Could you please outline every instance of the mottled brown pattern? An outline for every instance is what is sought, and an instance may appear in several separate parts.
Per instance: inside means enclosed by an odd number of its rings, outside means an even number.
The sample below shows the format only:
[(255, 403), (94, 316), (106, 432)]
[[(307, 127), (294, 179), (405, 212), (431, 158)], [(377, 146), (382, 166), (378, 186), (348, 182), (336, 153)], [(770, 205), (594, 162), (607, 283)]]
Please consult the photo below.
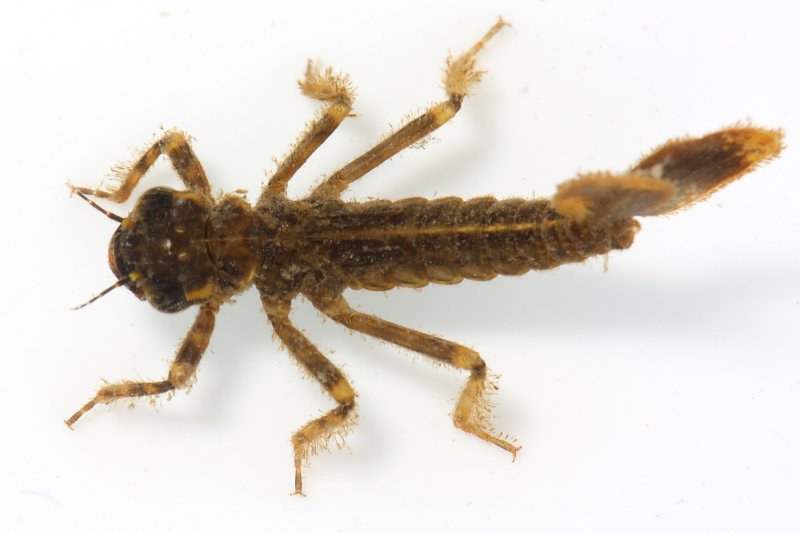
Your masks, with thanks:
[(411, 198), (399, 201), (343, 202), (335, 198), (315, 199), (298, 202), (278, 197), (257, 207), (273, 230), (273, 254), (296, 258), (290, 263), (301, 266), (303, 276), (324, 277), (339, 288), (386, 290), (399, 286), (421, 287), (429, 283), (456, 283), (464, 279), (487, 280), (499, 274), (520, 275), (532, 269), (543, 270), (629, 246), (639, 225), (631, 218), (595, 224), (577, 222), (558, 214), (547, 200), (510, 199), (502, 201), (489, 197), (466, 200), (450, 197), (431, 201), (423, 198)]
[[(454, 425), (517, 456), (519, 446), (492, 428), (487, 394), (495, 389), (485, 362), (476, 350), (351, 309), (342, 294), (345, 289), (387, 290), (399, 286), (420, 287), (430, 283), (456, 284), (464, 279), (488, 280), (498, 275), (519, 275), (531, 270), (545, 270), (631, 246), (640, 223), (632, 217), (667, 213), (691, 204), (780, 153), (782, 132), (742, 126), (725, 129), (702, 138), (671, 141), (624, 173), (589, 173), (562, 184), (553, 199), (413, 198), (397, 201), (343, 202), (339, 195), (353, 182), (454, 117), (481, 74), (475, 67), (475, 56), (505, 24), (501, 19), (466, 54), (448, 59), (443, 83), (448, 96), (332, 175), (302, 200), (287, 199), (286, 190), (290, 178), (350, 113), (354, 96), (347, 77), (309, 63), (299, 88), (308, 96), (326, 103), (322, 113), (312, 122), (278, 167), (253, 208), (237, 193), (213, 199), (209, 182), (184, 133), (170, 130), (132, 165), (123, 170), (118, 188), (108, 190), (73, 187), (74, 191), (120, 225), (109, 243), (109, 264), (118, 281), (102, 294), (122, 284), (161, 311), (176, 312), (198, 304), (198, 316), (179, 348), (165, 380), (149, 382), (123, 382), (107, 385), (65, 422), (70, 426), (97, 404), (133, 397), (156, 395), (188, 387), (210, 341), (219, 307), (252, 285), (259, 290), (264, 310), (277, 336), (300, 367), (332, 398), (335, 407), (299, 428), (292, 437), (295, 469), (295, 494), (303, 494), (302, 466), (315, 452), (332, 444), (340, 446), (356, 418), (356, 393), (343, 373), (291, 323), (292, 299), (303, 294), (326, 316), (350, 329), (382, 339), (469, 373), (453, 412)], [(144, 174), (161, 154), (167, 154), (187, 191), (158, 187), (144, 191), (129, 216), (122, 218), (94, 204), (87, 195), (121, 202), (127, 199)]]

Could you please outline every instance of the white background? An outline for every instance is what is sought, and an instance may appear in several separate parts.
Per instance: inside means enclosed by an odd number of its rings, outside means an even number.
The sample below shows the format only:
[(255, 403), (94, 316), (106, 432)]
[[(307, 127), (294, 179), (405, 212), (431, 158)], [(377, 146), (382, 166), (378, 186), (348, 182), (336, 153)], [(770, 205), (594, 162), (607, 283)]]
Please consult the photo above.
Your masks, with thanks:
[[(2, 183), (0, 278), (0, 531), (409, 531), (620, 531), (787, 532), (800, 529), (800, 185), (800, 98), (798, 16), (787, 1), (409, 2), (338, 2), (322, 4), (234, 2), (33, 2), (0, 11), (0, 179)], [(525, 446), (513, 465), (507, 454), (453, 428), (447, 416), (466, 376), (384, 343), (350, 334), (298, 301), (293, 319), (345, 371), (359, 393), (360, 421), (345, 450), (317, 456), (305, 473), (307, 498), (292, 497), (291, 432), (333, 404), (279, 349), (252, 290), (224, 308), (194, 389), (152, 409), (145, 401), (131, 412), (123, 406), (95, 408), (70, 431), (61, 423), (106, 379), (161, 379), (194, 314), (162, 315), (121, 288), (80, 312), (68, 310), (115, 280), (106, 265), (106, 245), (115, 225), (76, 198), (69, 198), (65, 181), (93, 186), (166, 127), (182, 127), (196, 138), (194, 146), (216, 190), (249, 189), (251, 199), (318, 106), (300, 95), (295, 84), (309, 56), (350, 74), (358, 90), (355, 112), (291, 183), (294, 196), (365, 149), (402, 117), (442, 98), (440, 75), (445, 55), (468, 48), (502, 13), (511, 23), (479, 58), (488, 74), (455, 120), (434, 135), (439, 141), (397, 157), (348, 190), (347, 198), (462, 195), (548, 196), (559, 182), (585, 170), (623, 170), (643, 153), (673, 136), (703, 134), (739, 121), (786, 129), (786, 152), (778, 159), (690, 210), (666, 218), (642, 220), (643, 229), (631, 250), (585, 264), (482, 283), (349, 295), (356, 307), (463, 343), (480, 351), (502, 378), (496, 424)], [(177, 184), (167, 163), (160, 162), (144, 184)]]

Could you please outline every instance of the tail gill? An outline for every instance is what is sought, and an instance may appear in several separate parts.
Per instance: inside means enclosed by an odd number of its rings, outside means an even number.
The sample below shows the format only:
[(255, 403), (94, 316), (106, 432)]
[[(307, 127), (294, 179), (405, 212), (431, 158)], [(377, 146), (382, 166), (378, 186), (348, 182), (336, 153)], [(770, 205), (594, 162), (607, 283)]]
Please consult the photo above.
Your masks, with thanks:
[(588, 220), (613, 220), (636, 216), (649, 216), (665, 214), (687, 207), (704, 198), (779, 154), (782, 148), (783, 133), (779, 130), (770, 130), (746, 126), (735, 126), (699, 138), (674, 140), (666, 143), (644, 158), (625, 174), (595, 173), (581, 176), (560, 185), (553, 200), (554, 208), (561, 214), (579, 221)]

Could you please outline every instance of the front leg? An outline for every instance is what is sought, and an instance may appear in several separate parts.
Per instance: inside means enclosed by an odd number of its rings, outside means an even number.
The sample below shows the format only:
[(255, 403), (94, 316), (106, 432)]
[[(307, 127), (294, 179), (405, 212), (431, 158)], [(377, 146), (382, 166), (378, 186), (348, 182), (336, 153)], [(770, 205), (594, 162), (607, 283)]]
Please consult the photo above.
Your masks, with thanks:
[(214, 328), (216, 314), (219, 308), (219, 304), (213, 303), (207, 303), (202, 306), (193, 325), (181, 345), (171, 366), (166, 380), (153, 382), (141, 382), (125, 381), (104, 386), (99, 390), (95, 396), (65, 422), (70, 429), (79, 418), (99, 403), (111, 403), (119, 399), (160, 394), (185, 387), (190, 383), (202, 356), (207, 348)]
[(340, 446), (355, 418), (355, 393), (350, 385), (339, 369), (335, 366), (298, 330), (293, 326), (289, 318), (290, 301), (278, 301), (262, 295), (264, 308), (278, 336), (303, 369), (323, 387), (338, 405), (326, 414), (307, 423), (292, 436), (295, 468), (295, 490), (292, 495), (303, 495), (301, 465), (320, 449), (325, 449), (332, 439)]
[(210, 186), (205, 173), (199, 161), (193, 151), (185, 134), (176, 130), (169, 130), (161, 138), (142, 154), (136, 162), (125, 171), (120, 183), (110, 190), (71, 186), (72, 191), (88, 195), (103, 198), (119, 203), (126, 201), (140, 180), (162, 153), (168, 155), (176, 172), (187, 188), (206, 197), (210, 197)]

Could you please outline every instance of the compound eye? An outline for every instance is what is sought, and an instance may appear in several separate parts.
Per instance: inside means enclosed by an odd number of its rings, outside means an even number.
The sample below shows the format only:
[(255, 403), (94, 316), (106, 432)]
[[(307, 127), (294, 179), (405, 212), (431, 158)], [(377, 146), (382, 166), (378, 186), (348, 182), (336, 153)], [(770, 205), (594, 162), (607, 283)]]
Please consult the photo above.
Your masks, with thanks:
[(136, 281), (135, 276), (133, 276), (134, 268), (130, 265), (120, 260), (120, 255), (119, 251), (124, 235), (129, 230), (125, 225), (125, 221), (117, 229), (113, 235), (109, 245), (108, 256), (109, 267), (117, 279), (129, 278), (129, 281), (124, 285), (138, 298), (144, 301), (146, 297), (143, 290)]
[(146, 284), (146, 297), (153, 307), (161, 311), (170, 313), (179, 311), (189, 307), (192, 303), (186, 299), (182, 285), (170, 280), (158, 281), (148, 280), (143, 282)]
[(119, 237), (121, 226), (117, 228), (117, 229), (113, 235), (111, 241), (109, 245), (108, 254), (108, 258), (109, 266), (116, 278), (120, 279), (122, 276), (118, 265), (117, 258), (116, 248)]

